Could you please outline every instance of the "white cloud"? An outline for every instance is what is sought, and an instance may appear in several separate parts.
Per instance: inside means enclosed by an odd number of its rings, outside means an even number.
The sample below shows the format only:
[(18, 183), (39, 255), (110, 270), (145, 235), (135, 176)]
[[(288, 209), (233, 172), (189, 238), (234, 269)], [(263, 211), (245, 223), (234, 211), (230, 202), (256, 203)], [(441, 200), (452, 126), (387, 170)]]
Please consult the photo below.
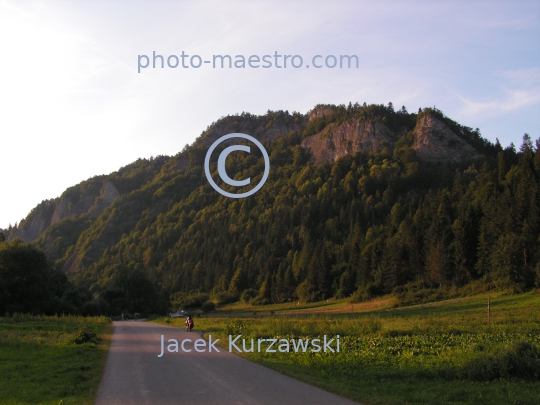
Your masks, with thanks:
[(483, 113), (488, 114), (492, 116), (499, 113), (512, 111), (521, 108), (536, 104), (540, 102), (540, 89), (536, 89), (531, 91), (521, 90), (506, 91), (507, 96), (499, 100), (487, 102), (475, 102), (465, 98), (461, 98), (464, 103), (464, 113), (468, 115), (475, 115)]
[(508, 112), (527, 107), (540, 103), (540, 68), (531, 68), (529, 69), (520, 69), (508, 71), (495, 72), (493, 76), (497, 79), (501, 81), (500, 86), (501, 86), (500, 95), (492, 97), (490, 101), (474, 101), (466, 97), (458, 96), (463, 101), (463, 112), (467, 115), (484, 115), (493, 116), (497, 114)]

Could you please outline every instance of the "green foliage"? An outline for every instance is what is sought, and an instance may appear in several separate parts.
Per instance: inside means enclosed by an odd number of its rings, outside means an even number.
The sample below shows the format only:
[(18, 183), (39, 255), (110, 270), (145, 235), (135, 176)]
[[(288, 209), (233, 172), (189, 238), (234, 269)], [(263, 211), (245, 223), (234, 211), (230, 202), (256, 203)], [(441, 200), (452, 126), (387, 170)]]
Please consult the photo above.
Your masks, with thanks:
[(540, 381), (540, 351), (539, 347), (528, 342), (517, 342), (506, 348), (497, 350), (494, 354), (485, 354), (477, 357), (466, 364), (460, 372), (461, 376), (470, 380), (477, 381), (490, 381), (500, 379), (522, 379), (536, 381)]
[[(70, 247), (76, 244), (79, 237), (82, 232), (91, 225), (91, 219), (85, 216), (74, 216), (76, 217), (67, 218), (60, 222), (51, 226), (44, 233), (35, 243), (36, 246), (45, 252), (50, 259), (57, 260), (62, 258)], [(52, 239), (53, 243), (49, 243)]]
[[(254, 196), (238, 201), (218, 196), (207, 184), (201, 167), (196, 165), (185, 171), (174, 172), (169, 183), (154, 182), (151, 187), (154, 197), (140, 209), (140, 218), (127, 233), (120, 235), (100, 258), (76, 276), (77, 282), (91, 282), (115, 271), (120, 261), (129, 269), (140, 267), (165, 291), (188, 294), (201, 291), (211, 294), (225, 294), (257, 304), (267, 304), (292, 300), (312, 301), (353, 295), (359, 301), (390, 292), (397, 287), (417, 283), (427, 290), (420, 295), (399, 293), (403, 304), (431, 300), (449, 295), (434, 290), (457, 288), (482, 279), (487, 287), (524, 291), (534, 286), (540, 230), (538, 191), (540, 176), (532, 164), (539, 151), (519, 152), (505, 151), (503, 170), (488, 158), (478, 170), (479, 163), (461, 166), (425, 164), (417, 161), (406, 136), (391, 157), (381, 154), (357, 154), (315, 168), (292, 153), (300, 140), (295, 132), (266, 144), (269, 153), (279, 159), (265, 187)], [(230, 159), (228, 171), (257, 180), (259, 162), (254, 156), (240, 154)], [(79, 245), (83, 252), (94, 237), (100, 234), (109, 221), (103, 217), (103, 222), (84, 238), (89, 242)], [(142, 200), (134, 195), (118, 205), (118, 210), (130, 210)], [(153, 215), (150, 207), (162, 206), (168, 200), (166, 212)]]
[[(366, 312), (353, 313), (339, 312), (332, 308), (332, 315), (315, 315), (318, 310), (306, 311), (306, 315), (292, 315), (286, 310), (267, 317), (262, 311), (255, 317), (247, 312), (239, 313), (237, 318), (205, 317), (198, 320), (198, 327), (205, 335), (211, 334), (213, 339), (220, 338), (224, 348), (228, 347), (228, 336), (242, 335), (246, 339), (309, 339), (340, 336), (340, 352), (313, 353), (309, 352), (265, 353), (251, 353), (244, 353), (240, 355), (286, 374), (349, 398), (360, 403), (409, 404), (490, 404), (505, 405), (509, 403), (537, 404), (540, 384), (540, 320), (537, 311), (540, 300), (540, 294), (532, 293), (516, 295), (491, 295), (492, 311), (491, 323), (487, 323), (485, 311), (488, 295), (464, 298), (413, 307), (377, 310), (377, 301), (372, 302), (373, 306), (358, 306)], [(172, 325), (182, 327), (182, 320), (175, 320)]]
[(209, 294), (203, 294), (199, 293), (199, 294), (188, 295), (184, 293), (177, 293), (172, 296), (172, 302), (173, 308), (179, 309), (200, 308), (203, 304), (209, 300)]
[(452, 294), (448, 289), (438, 288), (436, 289), (430, 288), (421, 281), (418, 281), (413, 283), (409, 283), (403, 286), (399, 286), (394, 289), (393, 292), (397, 299), (397, 306), (403, 306), (420, 303), (424, 303), (441, 300), (446, 298), (450, 298)]
[[(107, 318), (93, 318), (73, 316), (34, 316), (26, 314), (14, 314), (9, 317), (0, 317), (0, 376), (0, 404), (42, 404), (89, 405), (94, 403), (106, 361), (112, 326)], [(102, 338), (98, 343), (77, 344), (74, 341), (81, 328)]]
[(353, 104), (349, 104), (348, 108), (343, 105), (336, 106), (330, 105), (317, 105), (314, 110), (321, 109), (326, 109), (334, 112), (312, 119), (305, 128), (302, 133), (302, 138), (313, 135), (320, 132), (329, 125), (339, 125), (350, 119), (354, 118), (370, 122), (378, 120), (382, 122), (393, 131), (398, 132), (404, 130), (409, 131), (413, 129), (416, 124), (416, 114), (410, 114), (405, 110), (399, 110), (396, 112), (391, 105), (387, 106), (382, 105), (360, 105), (357, 103)]
[(61, 273), (55, 270), (52, 265), (47, 259), (44, 253), (30, 245), (18, 239), (11, 242), (0, 241), (0, 313), (9, 312), (25, 312), (39, 314), (43, 313), (52, 314), (60, 312), (66, 308), (66, 304), (59, 299), (68, 286), (67, 278)]
[[(131, 312), (165, 313), (168, 307), (199, 307), (210, 297), (220, 304), (239, 299), (259, 305), (303, 300), (308, 302), (338, 297), (362, 301), (395, 291), (401, 305), (453, 296), (469, 285), (484, 285), (486, 289), (524, 291), (540, 286), (540, 144), (525, 136), (520, 151), (491, 144), (476, 131), (458, 124), (434, 108), (415, 114), (389, 106), (352, 104), (348, 106), (317, 106), (328, 112), (308, 122), (303, 115), (280, 111), (258, 116), (244, 113), (222, 118), (206, 130), (197, 141), (172, 158), (163, 157), (135, 162), (108, 177), (123, 194), (99, 216), (75, 216), (50, 227), (37, 243), (70, 275), (70, 281), (91, 291), (92, 298), (72, 305), (89, 314)], [(202, 166), (209, 140), (221, 133), (217, 130), (258, 134), (274, 129), (282, 134), (264, 144), (271, 158), (272, 171), (265, 186), (253, 196), (239, 200), (222, 197), (209, 186)], [(309, 153), (300, 146), (302, 138), (352, 119), (379, 120), (401, 136), (392, 150), (346, 156), (333, 163), (316, 166), (309, 162)], [(412, 148), (416, 121), (427, 114), (434, 115), (486, 156), (474, 163), (450, 164), (420, 162)], [(231, 177), (260, 179), (263, 163), (260, 153), (231, 153), (226, 168)], [(95, 191), (104, 179), (100, 177), (65, 192), (72, 198)], [(201, 293), (207, 298), (189, 303), (187, 299)], [(209, 167), (217, 180), (215, 161)]]
[(243, 302), (247, 303), (251, 302), (252, 299), (256, 297), (258, 293), (256, 289), (250, 288), (248, 288), (242, 292), (241, 297), (240, 297)]
[(93, 331), (82, 329), (76, 335), (72, 340), (73, 343), (78, 344), (90, 343), (97, 344), (100, 340), (97, 334)]
[(238, 301), (238, 295), (233, 294), (229, 292), (223, 292), (216, 294), (215, 298), (217, 302), (217, 305), (223, 305)]
[(201, 309), (204, 313), (207, 313), (215, 311), (216, 307), (215, 303), (211, 301), (207, 301), (202, 304)]

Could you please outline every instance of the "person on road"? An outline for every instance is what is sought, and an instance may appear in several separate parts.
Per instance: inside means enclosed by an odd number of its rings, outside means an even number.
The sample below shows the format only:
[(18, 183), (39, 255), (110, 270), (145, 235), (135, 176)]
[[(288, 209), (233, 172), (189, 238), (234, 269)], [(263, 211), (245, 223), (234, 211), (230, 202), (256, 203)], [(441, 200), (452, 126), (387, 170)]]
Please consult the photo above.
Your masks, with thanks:
[(185, 323), (186, 325), (186, 330), (190, 332), (191, 332), (192, 328), (193, 330), (194, 324), (193, 319), (191, 315), (187, 315)]

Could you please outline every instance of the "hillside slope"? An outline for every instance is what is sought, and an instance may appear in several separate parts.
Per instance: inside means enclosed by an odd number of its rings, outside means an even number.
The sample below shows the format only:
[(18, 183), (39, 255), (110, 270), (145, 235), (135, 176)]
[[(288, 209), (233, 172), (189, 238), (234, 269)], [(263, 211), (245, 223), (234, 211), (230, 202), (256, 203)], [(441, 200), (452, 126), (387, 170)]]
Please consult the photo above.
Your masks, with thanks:
[[(475, 130), (458, 124), (433, 108), (412, 115), (404, 109), (396, 111), (390, 106), (357, 104), (346, 106), (319, 105), (306, 115), (279, 111), (257, 116), (245, 113), (220, 119), (176, 156), (140, 160), (109, 175), (92, 178), (67, 190), (61, 197), (40, 203), (18, 227), (3, 232), (10, 239), (17, 237), (35, 241), (76, 283), (85, 286), (111, 306), (136, 305), (143, 284), (150, 300), (162, 295), (176, 300), (184, 294), (206, 291), (227, 300), (244, 299), (259, 303), (281, 302), (293, 299), (311, 300), (347, 296), (368, 297), (402, 289), (463, 285), (484, 278), (488, 284), (527, 290), (535, 284), (539, 258), (540, 210), (539, 200), (540, 152), (527, 136), (519, 152), (489, 143)], [(262, 140), (270, 156), (271, 174), (265, 186), (253, 196), (239, 200), (222, 197), (210, 187), (204, 175), (203, 162), (209, 143), (229, 132), (246, 132)], [(227, 171), (257, 183), (261, 175), (263, 162), (259, 153), (229, 155)], [(210, 166), (217, 179), (214, 163)]]

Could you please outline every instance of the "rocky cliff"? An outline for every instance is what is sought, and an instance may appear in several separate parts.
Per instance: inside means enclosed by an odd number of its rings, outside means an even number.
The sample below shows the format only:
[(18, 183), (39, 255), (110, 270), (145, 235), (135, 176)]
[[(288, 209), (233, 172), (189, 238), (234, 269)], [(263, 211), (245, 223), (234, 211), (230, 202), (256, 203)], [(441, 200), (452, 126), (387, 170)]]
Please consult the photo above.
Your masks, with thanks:
[(19, 238), (26, 242), (34, 240), (38, 238), (51, 224), (51, 218), (58, 204), (59, 199), (52, 199), (48, 200), (45, 200), (33, 209), (24, 220), (9, 232), (7, 232), (7, 236), (8, 240)]
[(380, 151), (386, 147), (392, 146), (397, 140), (397, 135), (393, 133), (383, 124), (379, 121), (372, 122), (368, 122), (357, 119), (351, 119), (340, 125), (331, 124), (321, 132), (307, 138), (302, 141), (301, 146), (310, 150), (314, 163), (318, 165), (327, 162), (334, 161), (345, 155), (360, 152), (376, 152)]
[[(33, 210), (29, 216), (25, 219), (8, 235), (8, 239), (19, 238), (26, 242), (29, 242), (37, 239), (49, 228), (54, 225), (58, 224), (64, 220), (86, 214), (93, 216), (99, 216), (105, 209), (111, 205), (120, 194), (112, 182), (100, 178), (87, 180), (93, 187), (69, 189), (59, 198), (44, 201)], [(95, 186), (95, 183), (102, 184), (101, 188)]]
[(194, 147), (202, 145), (207, 147), (220, 137), (232, 133), (243, 133), (248, 134), (263, 142), (267, 142), (272, 140), (278, 136), (302, 129), (306, 122), (308, 117), (298, 113), (291, 114), (282, 111), (276, 112), (269, 111), (265, 116), (256, 116), (249, 114), (245, 114), (226, 117), (213, 124), (195, 141)]
[[(331, 124), (326, 127), (320, 132), (304, 139), (301, 145), (311, 151), (312, 161), (317, 165), (334, 161), (346, 155), (361, 152), (379, 152), (386, 148), (392, 149), (399, 138), (405, 135), (403, 131), (396, 132), (392, 131), (380, 120), (364, 120), (357, 118), (352, 118), (339, 125)], [(427, 114), (420, 118), (413, 132), (414, 142), (412, 146), (420, 160), (432, 162), (439, 161), (459, 162), (476, 158), (480, 156), (478, 152), (462, 138), (454, 133), (443, 123), (432, 115)], [(321, 116), (320, 111), (315, 117)]]
[(456, 163), (469, 160), (480, 157), (479, 153), (463, 139), (454, 133), (438, 119), (431, 115), (426, 115), (419, 120), (414, 130), (414, 143), (412, 147), (417, 153), (417, 155), (421, 160), (430, 162), (445, 161), (450, 161)]
[(105, 181), (102, 189), (101, 190), (99, 198), (96, 199), (92, 207), (88, 211), (91, 215), (95, 216), (99, 216), (105, 209), (112, 205), (115, 200), (120, 196), (119, 192), (113, 184), (113, 183), (109, 181)]
[[(234, 132), (250, 134), (268, 145), (276, 160), (271, 164), (279, 167), (278, 159), (285, 159), (292, 149), (304, 166), (308, 155), (300, 150), (299, 145), (308, 150), (315, 165), (336, 161), (343, 156), (360, 152), (375, 153), (404, 146), (414, 150), (417, 158), (426, 162), (460, 162), (480, 157), (481, 148), (475, 149), (471, 144), (490, 145), (479, 134), (450, 120), (437, 110), (426, 110), (420, 115), (407, 113), (405, 109), (395, 112), (391, 106), (357, 104), (347, 106), (318, 105), (306, 114), (278, 111), (259, 116), (246, 114), (224, 117), (207, 128), (195, 142), (173, 157), (162, 156), (149, 159), (140, 159), (109, 175), (94, 177), (68, 189), (58, 198), (41, 202), (17, 227), (3, 231), (9, 240), (18, 237), (26, 241), (33, 241), (68, 272), (74, 273), (91, 266), (106, 255), (109, 248), (138, 227), (137, 232), (146, 232), (147, 226), (173, 207), (175, 203), (194, 195), (193, 190), (202, 195), (206, 194), (207, 182), (200, 169), (209, 145), (221, 136)], [(283, 142), (276, 139), (283, 136)], [(153, 257), (149, 252), (148, 261)]]

